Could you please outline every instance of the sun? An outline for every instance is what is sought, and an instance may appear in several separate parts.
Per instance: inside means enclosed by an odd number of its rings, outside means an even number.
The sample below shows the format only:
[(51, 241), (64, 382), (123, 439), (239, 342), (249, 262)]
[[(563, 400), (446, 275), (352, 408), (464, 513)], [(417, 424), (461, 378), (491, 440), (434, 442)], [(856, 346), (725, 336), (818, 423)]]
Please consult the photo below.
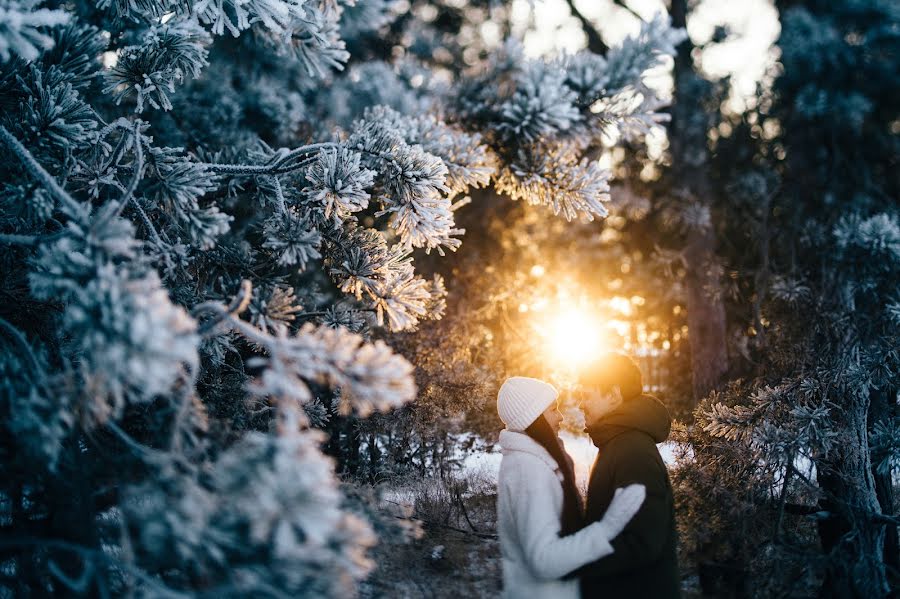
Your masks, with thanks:
[(576, 368), (598, 356), (604, 347), (603, 331), (595, 317), (587, 311), (576, 308), (570, 308), (562, 311), (549, 321), (547, 329), (547, 341), (549, 345), (548, 349), (552, 360), (562, 366), (569, 368)]

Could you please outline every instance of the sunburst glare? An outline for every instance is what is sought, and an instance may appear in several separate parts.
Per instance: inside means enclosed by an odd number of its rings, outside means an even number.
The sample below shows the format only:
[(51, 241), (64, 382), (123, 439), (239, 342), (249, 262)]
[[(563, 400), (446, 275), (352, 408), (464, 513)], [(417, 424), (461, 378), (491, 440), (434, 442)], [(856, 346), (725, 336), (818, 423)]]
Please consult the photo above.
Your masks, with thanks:
[(561, 311), (550, 320), (546, 328), (547, 346), (550, 355), (548, 357), (554, 364), (565, 369), (576, 368), (599, 354), (606, 346), (603, 328), (597, 318), (587, 310), (575, 306)]

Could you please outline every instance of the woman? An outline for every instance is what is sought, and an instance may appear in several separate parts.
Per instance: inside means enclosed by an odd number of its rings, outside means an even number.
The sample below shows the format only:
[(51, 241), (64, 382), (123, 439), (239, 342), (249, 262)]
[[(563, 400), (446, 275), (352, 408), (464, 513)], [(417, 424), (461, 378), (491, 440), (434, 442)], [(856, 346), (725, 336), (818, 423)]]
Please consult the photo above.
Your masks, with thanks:
[(613, 553), (610, 541), (619, 533), (638, 510), (644, 499), (645, 489), (641, 484), (618, 489), (603, 519), (582, 529), (582, 503), (576, 486), (572, 465), (557, 435), (561, 416), (556, 408), (557, 390), (546, 382), (527, 377), (511, 377), (504, 382), (498, 394), (497, 411), (507, 427), (499, 434), (503, 454), (498, 481), (497, 524), (502, 555), (504, 596), (511, 598), (545, 598), (562, 599), (579, 597), (578, 579), (560, 580), (563, 576), (588, 563)]

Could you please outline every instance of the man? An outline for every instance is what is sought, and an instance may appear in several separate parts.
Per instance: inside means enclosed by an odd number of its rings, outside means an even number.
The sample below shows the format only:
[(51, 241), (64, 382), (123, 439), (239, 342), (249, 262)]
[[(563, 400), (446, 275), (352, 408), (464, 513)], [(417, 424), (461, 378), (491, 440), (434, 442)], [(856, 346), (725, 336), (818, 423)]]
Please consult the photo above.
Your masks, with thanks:
[(633, 483), (646, 485), (646, 498), (641, 508), (619, 536), (612, 541), (614, 554), (586, 565), (577, 571), (581, 579), (581, 594), (584, 599), (629, 597), (655, 599), (678, 598), (680, 594), (680, 577), (677, 563), (674, 500), (668, 473), (656, 445), (666, 439), (670, 431), (671, 419), (665, 406), (655, 397), (644, 394), (641, 372), (636, 364), (624, 354), (612, 353), (607, 355), (587, 369), (581, 381), (580, 397), (585, 415), (586, 429), (599, 452), (592, 468), (588, 489), (585, 525), (601, 519), (611, 501), (615, 489)]

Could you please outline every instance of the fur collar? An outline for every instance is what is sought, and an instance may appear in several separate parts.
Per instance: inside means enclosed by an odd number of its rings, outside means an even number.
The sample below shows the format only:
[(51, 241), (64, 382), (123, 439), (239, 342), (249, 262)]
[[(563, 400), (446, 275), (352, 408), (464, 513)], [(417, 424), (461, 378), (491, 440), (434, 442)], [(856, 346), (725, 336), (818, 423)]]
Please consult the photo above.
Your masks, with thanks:
[(499, 435), (499, 441), (504, 455), (516, 452), (521, 452), (530, 454), (538, 458), (549, 466), (554, 471), (558, 471), (558, 465), (555, 459), (550, 455), (548, 451), (537, 442), (526, 434), (521, 432), (511, 431), (507, 429), (502, 429)]

